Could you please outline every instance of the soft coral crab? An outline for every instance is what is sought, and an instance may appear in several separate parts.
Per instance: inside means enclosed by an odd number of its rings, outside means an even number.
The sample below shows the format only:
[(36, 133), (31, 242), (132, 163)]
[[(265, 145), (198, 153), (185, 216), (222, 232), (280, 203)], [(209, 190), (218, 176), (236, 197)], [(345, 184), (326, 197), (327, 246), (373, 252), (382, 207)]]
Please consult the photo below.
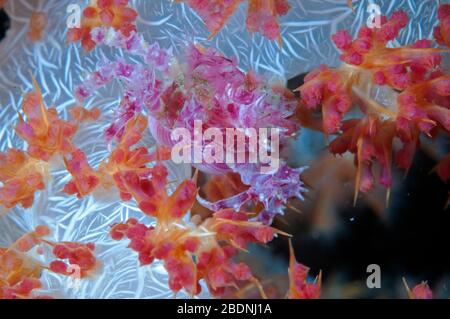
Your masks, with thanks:
[[(145, 64), (133, 64), (120, 60), (116, 62), (107, 62), (97, 71), (89, 75), (86, 81), (76, 89), (76, 94), (81, 102), (97, 89), (118, 78), (122, 79), (126, 90), (118, 111), (116, 120), (106, 131), (107, 140), (120, 138), (125, 126), (137, 113), (147, 110), (149, 115), (149, 129), (160, 146), (172, 148), (177, 142), (170, 136), (174, 128), (186, 128), (192, 135), (195, 131), (195, 122), (203, 121), (202, 129), (217, 128), (224, 134), (227, 128), (255, 128), (257, 138), (261, 138), (260, 128), (274, 128), (279, 132), (281, 143), (285, 144), (299, 128), (293, 117), (297, 105), (292, 92), (278, 86), (270, 85), (251, 72), (245, 73), (238, 68), (236, 60), (225, 57), (215, 50), (193, 45), (188, 47), (185, 66), (174, 58), (169, 50), (162, 49), (156, 44), (149, 44), (138, 34), (133, 32), (128, 38), (114, 29), (98, 28), (92, 31), (96, 42), (123, 49), (131, 54), (144, 58)], [(201, 202), (213, 211), (231, 207), (238, 210), (245, 204), (251, 201), (263, 203), (265, 208), (257, 218), (269, 225), (277, 214), (283, 214), (284, 206), (289, 199), (296, 197), (303, 199), (302, 194), (306, 191), (299, 175), (303, 172), (305, 168), (290, 168), (284, 160), (280, 160), (278, 171), (267, 174), (261, 174), (262, 162), (229, 165), (220, 161), (212, 163), (202, 162), (195, 166), (206, 173), (219, 174), (234, 172), (240, 175), (244, 184), (254, 186), (247, 191), (217, 203)], [(247, 142), (243, 152), (246, 156), (252, 152)], [(202, 143), (202, 151), (206, 148), (206, 143)]]

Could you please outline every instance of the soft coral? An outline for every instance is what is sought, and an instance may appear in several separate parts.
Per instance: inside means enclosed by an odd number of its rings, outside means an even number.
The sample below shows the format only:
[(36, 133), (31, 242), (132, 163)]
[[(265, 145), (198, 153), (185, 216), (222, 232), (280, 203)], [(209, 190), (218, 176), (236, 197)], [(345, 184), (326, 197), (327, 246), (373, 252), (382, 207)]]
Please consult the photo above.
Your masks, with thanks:
[[(248, 9), (246, 23), (247, 28), (249, 32), (260, 32), (267, 38), (272, 40), (277, 39), (281, 45), (280, 28), (278, 18), (287, 14), (291, 8), (287, 0), (248, 0)], [(211, 33), (210, 38), (214, 36), (219, 32), (234, 13), (243, 0), (212, 0), (177, 0), (177, 2), (185, 2), (196, 11), (205, 23), (207, 28)]]
[[(240, 281), (250, 281), (260, 286), (246, 264), (233, 262), (232, 257), (240, 250), (244, 250), (249, 243), (266, 243), (272, 240), (276, 232), (273, 228), (257, 222), (248, 221), (248, 214), (244, 212), (236, 212), (232, 209), (221, 210), (202, 222), (193, 220), (186, 222), (186, 215), (193, 204), (197, 193), (195, 180), (186, 180), (180, 184), (173, 194), (169, 195), (164, 191), (159, 194), (160, 200), (152, 202), (150, 214), (156, 218), (156, 225), (148, 227), (132, 218), (125, 223), (112, 225), (111, 234), (112, 238), (116, 240), (127, 238), (131, 241), (129, 246), (139, 254), (139, 259), (142, 265), (150, 264), (156, 259), (162, 260), (169, 275), (169, 287), (175, 292), (184, 289), (189, 293), (193, 295), (200, 293), (199, 280), (204, 279), (212, 295), (220, 295)], [(159, 168), (164, 170), (164, 165)]]
[(439, 7), (438, 12), (438, 17), (440, 24), (439, 26), (435, 27), (434, 32), (434, 36), (438, 44), (445, 46), (450, 47), (450, 4), (443, 4)]
[[(347, 151), (355, 154), (355, 162), (358, 168), (355, 198), (359, 190), (366, 192), (373, 186), (375, 180), (371, 170), (376, 162), (381, 166), (380, 183), (389, 189), (392, 185), (391, 160), (395, 139), (399, 138), (404, 146), (396, 154), (397, 165), (407, 170), (411, 165), (414, 154), (418, 146), (420, 133), (435, 135), (439, 128), (449, 132), (449, 78), (440, 67), (442, 50), (431, 48), (431, 41), (421, 40), (409, 46), (395, 48), (387, 47), (388, 42), (395, 39), (408, 20), (407, 15), (399, 10), (389, 20), (383, 16), (381, 29), (361, 28), (355, 41), (347, 31), (339, 31), (333, 37), (335, 44), (342, 52), (341, 58), (345, 63), (335, 70), (323, 65), (306, 76), (304, 85), (299, 88), (301, 95), (300, 107), (303, 111), (321, 107), (323, 131), (326, 135), (337, 134), (336, 138), (330, 144), (331, 151), (335, 154), (341, 154)], [(344, 119), (357, 105), (363, 114), (358, 118)]]
[[(40, 278), (43, 271), (47, 270), (68, 276), (73, 274), (68, 269), (68, 267), (80, 269), (80, 278), (84, 278), (88, 275), (93, 275), (99, 264), (93, 253), (95, 247), (92, 243), (84, 244), (72, 242), (54, 243), (44, 238), (50, 235), (50, 230), (47, 226), (39, 225), (32, 231), (25, 234), (18, 239), (8, 248), (0, 247), (0, 299), (46, 298), (49, 296), (36, 296), (33, 292), (43, 286)], [(43, 253), (43, 248), (52, 248), (52, 255), (58, 259), (53, 261), (47, 266), (31, 257), (31, 251), (36, 248), (36, 252)], [(69, 265), (63, 262), (64, 258), (68, 260)]]
[(45, 163), (32, 158), (22, 151), (15, 149), (10, 149), (4, 153), (0, 153), (0, 181), (2, 185), (0, 188), (0, 204), (9, 209), (20, 203), (25, 209), (31, 206), (34, 200), (34, 195), (36, 191), (44, 189), (44, 181), (46, 174), (47, 166)]
[(72, 139), (78, 128), (76, 124), (66, 121), (60, 119), (55, 108), (46, 108), (43, 99), (41, 91), (35, 79), (33, 78), (34, 91), (26, 94), (23, 103), (23, 110), (26, 116), (26, 121), (20, 115), (19, 119), (20, 121), (16, 128), (17, 134), (28, 143), (28, 153), (33, 157), (48, 162), (54, 156), (67, 154), (74, 150)]

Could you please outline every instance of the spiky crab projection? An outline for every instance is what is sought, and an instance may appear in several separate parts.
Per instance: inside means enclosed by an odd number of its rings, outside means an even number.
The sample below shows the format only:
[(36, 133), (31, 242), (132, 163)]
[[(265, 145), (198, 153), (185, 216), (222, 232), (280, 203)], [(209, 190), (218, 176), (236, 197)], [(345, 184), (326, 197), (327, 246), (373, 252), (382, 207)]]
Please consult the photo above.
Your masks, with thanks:
[[(51, 234), (49, 228), (45, 226), (37, 226), (34, 231), (27, 233), (21, 237), (9, 247), (0, 247), (0, 299), (52, 298), (45, 295), (39, 295), (34, 291), (44, 287), (40, 279), (42, 271), (49, 271), (68, 276), (73, 275), (75, 269), (79, 269), (80, 279), (94, 274), (99, 265), (93, 253), (95, 246), (91, 243), (85, 244), (70, 242), (55, 243), (44, 239)], [(32, 253), (43, 254), (46, 248), (50, 248), (55, 259), (47, 266), (36, 259), (32, 257)]]
[(103, 26), (113, 28), (127, 36), (131, 32), (136, 30), (135, 23), (138, 13), (128, 5), (129, 0), (91, 0), (89, 5), (84, 9), (80, 27), (70, 28), (67, 34), (67, 41), (70, 43), (80, 41), (83, 48), (88, 52), (95, 48), (96, 44), (92, 39), (91, 34), (92, 29)]
[[(214, 128), (223, 131), (224, 137), (228, 128), (252, 128), (257, 130), (257, 138), (261, 138), (260, 128), (278, 128), (280, 135), (280, 143), (284, 143), (298, 128), (289, 118), (293, 113), (295, 106), (292, 95), (277, 87), (268, 87), (252, 73), (245, 74), (237, 68), (236, 61), (225, 58), (213, 50), (191, 46), (187, 53), (187, 72), (163, 92), (162, 97), (161, 111), (152, 118), (152, 133), (160, 143), (171, 147), (175, 144), (169, 133), (174, 128), (186, 127), (190, 132), (195, 132), (195, 121), (202, 120), (203, 130)], [(201, 200), (202, 204), (214, 211), (226, 208), (234, 208), (238, 210), (248, 201), (263, 202), (265, 209), (258, 215), (258, 219), (270, 224), (274, 216), (283, 213), (283, 205), (292, 197), (302, 198), (303, 184), (298, 177), (304, 169), (292, 169), (281, 159), (279, 167), (274, 173), (261, 174), (262, 163), (241, 163), (231, 164), (217, 163), (196, 165), (200, 170), (213, 174), (220, 174), (234, 172), (239, 174), (243, 183), (250, 186), (248, 190), (228, 199), (215, 203), (211, 203)], [(248, 160), (252, 151), (248, 143), (244, 152)], [(208, 147), (203, 144), (203, 149)], [(223, 154), (228, 150), (223, 149)]]
[[(291, 8), (287, 0), (248, 0), (248, 9), (246, 23), (247, 30), (252, 33), (259, 32), (268, 39), (273, 40), (277, 40), (281, 45), (280, 27), (278, 18), (287, 14)], [(201, 17), (210, 33), (210, 38), (217, 35), (234, 13), (239, 6), (245, 0), (175, 0), (178, 2), (184, 2), (189, 6)]]
[[(400, 168), (407, 169), (411, 166), (414, 154), (419, 144), (419, 138), (421, 134), (431, 137), (442, 131), (450, 132), (450, 76), (440, 67), (442, 50), (431, 48), (432, 43), (428, 40), (420, 40), (409, 46), (395, 48), (387, 47), (388, 42), (395, 39), (402, 28), (406, 26), (408, 18), (404, 12), (398, 11), (393, 14), (391, 19), (382, 18), (382, 25), (380, 29), (361, 28), (356, 39), (352, 39), (347, 31), (340, 31), (332, 37), (336, 45), (342, 52), (341, 60), (345, 62), (341, 67), (334, 69), (324, 66), (310, 73), (305, 79), (305, 84), (299, 88), (301, 95), (300, 109), (307, 110), (321, 109), (323, 130), (326, 135), (338, 134), (330, 144), (330, 151), (335, 154), (341, 154), (348, 151), (354, 154), (357, 167), (357, 178), (355, 196), (355, 202), (359, 191), (366, 192), (374, 185), (373, 167), (377, 164), (380, 168), (379, 183), (387, 188), (391, 188), (392, 182), (391, 164), (394, 151), (397, 164)], [(350, 112), (358, 108), (363, 117), (347, 119)], [(395, 140), (400, 140), (403, 146), (398, 151), (393, 147)]]
[(218, 211), (205, 221), (194, 220), (186, 221), (186, 215), (196, 199), (197, 188), (195, 180), (185, 180), (170, 196), (161, 185), (167, 185), (167, 170), (160, 164), (154, 167), (158, 169), (159, 174), (146, 181), (148, 190), (145, 205), (140, 205), (145, 213), (156, 218), (156, 223), (153, 227), (140, 224), (136, 219), (131, 219), (124, 223), (112, 225), (111, 234), (112, 238), (118, 240), (125, 238), (130, 240), (130, 248), (139, 253), (139, 259), (142, 265), (150, 264), (155, 260), (162, 260), (169, 275), (169, 286), (175, 293), (182, 289), (193, 295), (199, 294), (201, 290), (199, 281), (203, 279), (214, 296), (222, 295), (227, 290), (236, 287), (236, 282), (249, 281), (259, 284), (246, 264), (233, 262), (232, 257), (240, 250), (245, 250), (249, 243), (268, 243), (278, 231), (259, 222), (249, 221), (247, 212), (236, 212), (231, 209)]

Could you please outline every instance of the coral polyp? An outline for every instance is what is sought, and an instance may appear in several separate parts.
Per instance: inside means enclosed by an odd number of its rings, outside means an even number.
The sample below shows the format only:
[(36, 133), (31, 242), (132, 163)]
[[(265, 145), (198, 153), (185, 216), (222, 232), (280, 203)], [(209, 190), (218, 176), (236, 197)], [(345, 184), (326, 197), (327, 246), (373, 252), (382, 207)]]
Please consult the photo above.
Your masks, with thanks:
[(45, 185), (44, 181), (47, 174), (47, 167), (46, 163), (40, 161), (32, 158), (22, 151), (17, 149), (10, 149), (5, 152), (0, 153), (0, 161), (1, 165), (0, 172), (0, 181), (2, 182), (2, 186), (0, 189), (0, 204), (7, 208), (11, 208), (18, 204), (25, 208), (29, 207), (33, 204), (35, 192), (44, 189)]
[(211, 33), (210, 38), (214, 37), (224, 26), (237, 9), (241, 2), (248, 2), (246, 25), (248, 31), (252, 33), (259, 32), (264, 36), (271, 40), (277, 40), (281, 45), (280, 26), (278, 20), (278, 16), (283, 16), (287, 14), (291, 8), (287, 0), (250, 0), (246, 1), (240, 0), (229, 0), (225, 1), (217, 0), (212, 1), (204, 0), (175, 0), (178, 2), (184, 2), (195, 10), (203, 20), (207, 28)]
[(23, 119), (21, 115), (16, 130), (17, 134), (28, 143), (28, 148), (27, 152), (33, 157), (47, 162), (54, 156), (67, 154), (72, 151), (74, 147), (71, 141), (77, 130), (77, 125), (60, 119), (55, 108), (46, 109), (40, 89), (36, 81), (33, 79), (35, 91), (27, 94), (24, 99), (23, 106), (23, 111), (27, 119)]
[[(85, 244), (68, 242), (58, 243), (54, 243), (45, 239), (46, 236), (50, 235), (50, 229), (46, 226), (41, 225), (36, 227), (34, 231), (27, 233), (15, 241), (11, 246), (6, 248), (0, 247), (0, 298), (5, 299), (46, 298), (51, 298), (47, 295), (39, 295), (34, 291), (43, 287), (40, 277), (43, 271), (50, 271), (68, 276), (73, 274), (74, 267), (78, 267), (81, 278), (94, 274), (99, 264), (93, 253), (95, 245), (91, 243)], [(55, 259), (47, 266), (41, 263), (39, 260), (32, 257), (31, 251), (35, 250), (40, 254), (44, 254), (44, 249), (50, 249)], [(62, 260), (69, 260), (68, 264)]]
[(89, 6), (84, 9), (80, 27), (75, 27), (68, 29), (67, 38), (68, 43), (80, 41), (82, 46), (86, 51), (90, 51), (95, 48), (95, 43), (92, 38), (91, 33), (92, 29), (102, 26), (108, 26), (121, 31), (124, 35), (128, 35), (132, 31), (136, 30), (134, 23), (138, 13), (135, 10), (128, 6), (128, 0), (123, 1), (107, 0), (92, 0)]
[[(187, 222), (183, 220), (195, 200), (196, 192), (195, 181), (187, 180), (178, 187), (171, 196), (157, 191), (153, 197), (153, 203), (148, 200), (142, 210), (149, 213), (157, 219), (156, 225), (147, 227), (133, 218), (124, 223), (113, 225), (111, 231), (112, 238), (118, 240), (127, 237), (131, 242), (129, 247), (138, 252), (141, 265), (151, 264), (156, 259), (163, 260), (165, 267), (169, 274), (169, 286), (175, 293), (184, 288), (191, 295), (199, 295), (201, 287), (199, 281), (203, 279), (213, 295), (221, 295), (234, 287), (236, 281), (253, 281), (260, 285), (246, 264), (233, 262), (232, 257), (240, 250), (245, 250), (249, 243), (269, 243), (278, 231), (259, 222), (249, 222), (247, 212), (236, 212), (231, 209), (218, 211), (210, 217), (203, 221), (193, 219)], [(167, 174), (161, 173), (157, 176), (164, 176), (159, 183), (165, 183)], [(261, 289), (262, 297), (266, 296)], [(163, 207), (160, 203), (166, 203)]]

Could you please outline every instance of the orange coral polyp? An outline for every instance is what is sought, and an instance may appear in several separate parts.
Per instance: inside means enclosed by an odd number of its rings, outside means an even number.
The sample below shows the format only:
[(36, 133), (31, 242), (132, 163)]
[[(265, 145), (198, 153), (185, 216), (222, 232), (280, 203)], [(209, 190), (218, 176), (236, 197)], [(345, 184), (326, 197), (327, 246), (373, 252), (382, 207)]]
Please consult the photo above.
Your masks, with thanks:
[(176, 0), (176, 2), (185, 2), (196, 11), (198, 15), (202, 18), (210, 34), (209, 38), (213, 38), (216, 34), (217, 35), (227, 22), (234, 13), (242, 1), (243, 0), (229, 0), (225, 1), (221, 0)]
[(147, 126), (147, 119), (142, 115), (138, 115), (126, 125), (123, 133), (119, 139), (116, 148), (113, 150), (109, 159), (100, 165), (99, 171), (102, 182), (108, 184), (108, 181), (111, 177), (123, 200), (135, 199), (142, 210), (147, 214), (152, 215), (156, 213), (155, 201), (159, 201), (164, 200), (163, 194), (165, 191), (167, 171), (158, 164), (151, 168), (146, 165), (156, 161), (159, 162), (169, 159), (170, 153), (168, 149), (164, 148), (157, 148), (154, 152), (150, 153), (146, 147), (137, 147), (133, 149), (130, 148), (140, 141), (143, 133)]
[(99, 183), (99, 179), (96, 173), (92, 169), (89, 165), (85, 154), (81, 150), (77, 150), (71, 153), (71, 160), (64, 158), (64, 161), (66, 168), (73, 177), (72, 181), (65, 185), (63, 191), (68, 194), (76, 194), (79, 199), (87, 195), (93, 191)]
[(0, 299), (17, 299), (30, 298), (31, 296), (32, 290), (37, 289), (41, 287), (41, 283), (39, 279), (42, 271), (42, 266), (36, 261), (24, 254), (13, 249), (0, 247)]
[(41, 92), (34, 78), (33, 83), (35, 88), (35, 92), (28, 93), (24, 98), (23, 105), (23, 111), (26, 116), (26, 122), (20, 115), (19, 123), (16, 127), (17, 134), (28, 143), (28, 153), (33, 157), (44, 161), (48, 161), (55, 155), (63, 155), (69, 153), (74, 149), (71, 141), (78, 128), (76, 124), (61, 120), (58, 116), (56, 109), (52, 108), (46, 109), (43, 100)]
[(423, 132), (429, 135), (431, 130), (438, 125), (442, 126), (446, 131), (450, 131), (450, 76), (442, 76), (435, 79), (419, 83), (409, 87), (398, 96), (399, 117), (404, 118), (413, 123)]
[(247, 28), (250, 32), (260, 32), (269, 39), (278, 41), (281, 46), (282, 41), (280, 31), (280, 27), (278, 21), (278, 17), (287, 14), (291, 8), (287, 0), (249, 0), (248, 9), (248, 13), (246, 22)]
[(308, 277), (310, 269), (302, 264), (298, 263), (295, 257), (294, 250), (290, 241), (290, 254), (289, 271), (288, 269), (289, 277), (289, 290), (287, 296), (290, 299), (316, 299), (320, 298), (321, 290), (321, 271), (312, 283), (308, 283)]
[(0, 181), (2, 185), (0, 188), (0, 205), (4, 206), (8, 209), (13, 207), (19, 204), (26, 208), (30, 207), (34, 200), (34, 194), (39, 190), (45, 189), (44, 180), (46, 173), (47, 167), (46, 163), (40, 161), (29, 157), (22, 151), (14, 149), (11, 149), (6, 152), (0, 154)]
[(87, 110), (87, 109), (81, 106), (77, 106), (70, 109), (69, 112), (72, 118), (79, 122), (92, 121), (96, 121), (100, 116), (100, 111), (101, 110), (96, 107), (92, 108), (91, 110)]
[(48, 22), (48, 18), (46, 14), (44, 12), (36, 11), (34, 12), (33, 12), (30, 18), (28, 36), (31, 41), (36, 42), (42, 40), (44, 32)]

